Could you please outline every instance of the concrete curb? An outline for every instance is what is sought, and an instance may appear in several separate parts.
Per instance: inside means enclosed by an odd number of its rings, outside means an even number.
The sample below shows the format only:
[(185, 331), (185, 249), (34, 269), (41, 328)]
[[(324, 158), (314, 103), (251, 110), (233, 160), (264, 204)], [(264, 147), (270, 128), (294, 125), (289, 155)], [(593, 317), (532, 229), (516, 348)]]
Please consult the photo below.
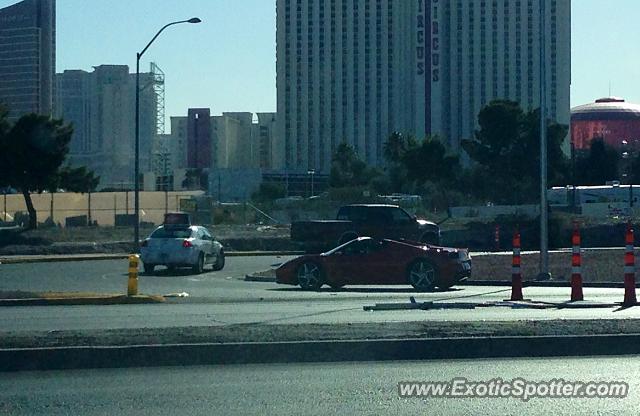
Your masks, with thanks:
[(128, 254), (97, 254), (95, 255), (59, 255), (41, 256), (37, 255), (32, 257), (30, 256), (18, 256), (0, 257), (0, 264), (10, 264), (33, 263), (62, 262), (88, 261), (99, 260), (115, 260), (128, 258)]
[(232, 251), (228, 252), (225, 252), (225, 255), (230, 257), (247, 256), (282, 256), (297, 255), (301, 255), (306, 254), (302, 251)]
[(322, 341), (253, 343), (144, 345), (108, 347), (104, 346), (19, 349), (0, 349), (0, 371), (52, 370), (63, 369), (201, 365), (268, 363), (365, 361), (456, 359), (512, 357), (538, 357), (604, 355), (627, 355), (640, 353), (640, 334), (626, 335), (536, 336), (510, 337), (482, 337), (380, 340)]
[(104, 305), (127, 304), (139, 304), (160, 303), (165, 302), (165, 297), (157, 295), (138, 295), (134, 296), (120, 295), (100, 296), (56, 297), (48, 298), (44, 297), (38, 298), (12, 299), (0, 299), (0, 307), (23, 306), (56, 306), (79, 305)]
[[(469, 280), (467, 281), (459, 282), (454, 286), (506, 286), (510, 287), (512, 283), (511, 280)], [(559, 280), (546, 280), (542, 281), (523, 281), (523, 287), (569, 287), (571, 286), (569, 281)], [(583, 282), (583, 287), (590, 288), (624, 288), (624, 282)], [(640, 282), (638, 282), (635, 287), (640, 287)]]
[[(30, 256), (10, 256), (0, 257), (0, 264), (42, 263), (49, 262), (61, 262), (84, 261), (107, 260), (113, 260), (126, 259), (131, 254), (122, 253), (117, 254), (73, 255), (56, 255), (42, 256), (38, 255)], [(224, 254), (228, 257), (253, 256), (278, 256), (301, 255), (305, 252), (297, 251), (231, 251)]]

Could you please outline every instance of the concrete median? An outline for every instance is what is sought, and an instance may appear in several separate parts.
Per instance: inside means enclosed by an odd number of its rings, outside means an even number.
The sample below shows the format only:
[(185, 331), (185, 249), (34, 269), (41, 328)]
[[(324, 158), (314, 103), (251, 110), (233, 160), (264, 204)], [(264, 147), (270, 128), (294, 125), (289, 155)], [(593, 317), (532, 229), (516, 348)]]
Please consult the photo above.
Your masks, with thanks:
[(214, 343), (158, 345), (52, 347), (48, 348), (0, 349), (0, 371), (55, 370), (63, 369), (203, 365), (265, 363), (413, 360), (489, 358), (506, 357), (536, 357), (606, 355), (624, 355), (640, 353), (640, 334), (627, 335), (571, 335), (561, 336), (477, 337), (381, 340), (309, 341), (296, 342)]

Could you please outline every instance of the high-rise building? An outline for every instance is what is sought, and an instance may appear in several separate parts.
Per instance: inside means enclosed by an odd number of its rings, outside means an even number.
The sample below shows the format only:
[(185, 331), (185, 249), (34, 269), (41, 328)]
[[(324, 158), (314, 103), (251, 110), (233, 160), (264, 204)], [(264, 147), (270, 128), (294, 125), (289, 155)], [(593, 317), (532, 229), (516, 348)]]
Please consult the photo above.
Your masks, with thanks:
[[(78, 70), (67, 70), (56, 76), (56, 116), (74, 124), (74, 132), (70, 145), (70, 163), (77, 166), (84, 165), (95, 171), (100, 177), (100, 187), (131, 187), (134, 181), (135, 111), (135, 74), (130, 74), (127, 65), (101, 65), (95, 67), (93, 72)], [(156, 134), (157, 112), (157, 98), (153, 88), (154, 76), (150, 73), (142, 73), (140, 77), (141, 92), (140, 99), (140, 164), (142, 173), (150, 168), (150, 161), (153, 141)]]
[(223, 112), (222, 116), (214, 117), (218, 133), (223, 133), (218, 135), (218, 139), (226, 141), (227, 148), (225, 162), (227, 168), (242, 168), (257, 167), (256, 150), (257, 150), (256, 139), (253, 134), (254, 133), (253, 122), (253, 113), (249, 112)]
[(56, 52), (55, 35), (55, 0), (26, 0), (0, 9), (0, 103), (10, 109), (9, 117), (12, 122), (26, 113), (52, 115), (53, 105)]
[(274, 139), (277, 119), (276, 113), (257, 113), (257, 123), (253, 123), (254, 133), (253, 131), (255, 149), (254, 150), (254, 160), (257, 161), (257, 166), (265, 170), (269, 170), (273, 168), (273, 161), (275, 156), (273, 147), (275, 143)]
[(234, 169), (259, 168), (269, 170), (273, 166), (276, 113), (270, 113), (232, 112), (224, 112), (220, 115), (210, 116), (210, 109), (188, 109), (188, 116), (174, 116), (170, 118), (171, 122), (170, 147), (172, 164), (176, 169), (193, 168)]
[(209, 108), (198, 108), (196, 109), (188, 109), (187, 122), (187, 168), (193, 169), (197, 168), (206, 169), (211, 167), (212, 139), (210, 112)]
[(171, 116), (170, 118), (171, 134), (170, 132), (171, 141), (168, 147), (171, 153), (172, 165), (177, 169), (183, 169), (187, 167), (187, 116)]
[[(454, 151), (459, 151), (461, 139), (472, 138), (479, 110), (492, 99), (509, 99), (517, 101), (526, 109), (539, 107), (540, 36), (541, 32), (540, 0), (277, 0), (277, 106), (278, 168), (292, 172), (310, 169), (326, 172), (330, 169), (331, 156), (339, 143), (346, 140), (369, 164), (382, 165), (384, 144), (390, 132), (397, 131), (422, 137), (436, 134)], [(547, 117), (566, 125), (569, 121), (570, 53), (570, 0), (543, 0), (546, 9), (544, 19)]]

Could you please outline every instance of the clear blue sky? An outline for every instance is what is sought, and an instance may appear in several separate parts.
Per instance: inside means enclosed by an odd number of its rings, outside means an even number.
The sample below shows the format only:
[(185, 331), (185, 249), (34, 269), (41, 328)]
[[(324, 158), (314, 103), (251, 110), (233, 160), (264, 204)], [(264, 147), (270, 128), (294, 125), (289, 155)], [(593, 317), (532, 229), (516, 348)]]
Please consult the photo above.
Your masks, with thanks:
[[(146, 70), (150, 61), (154, 61), (166, 72), (166, 115), (185, 115), (188, 107), (210, 107), (215, 114), (225, 111), (276, 111), (275, 66), (275, 0), (57, 0), (57, 40), (57, 69), (89, 69), (98, 64), (127, 64), (135, 70), (135, 53), (145, 45), (162, 25), (170, 21), (199, 16), (204, 22), (196, 25), (179, 25), (169, 28), (143, 56), (142, 68)], [(640, 104), (640, 26), (637, 22), (640, 15), (640, 0), (572, 0), (572, 77), (571, 106), (579, 105), (607, 95), (611, 81), (611, 93)], [(0, 8), (12, 4), (16, 0), (0, 0)]]

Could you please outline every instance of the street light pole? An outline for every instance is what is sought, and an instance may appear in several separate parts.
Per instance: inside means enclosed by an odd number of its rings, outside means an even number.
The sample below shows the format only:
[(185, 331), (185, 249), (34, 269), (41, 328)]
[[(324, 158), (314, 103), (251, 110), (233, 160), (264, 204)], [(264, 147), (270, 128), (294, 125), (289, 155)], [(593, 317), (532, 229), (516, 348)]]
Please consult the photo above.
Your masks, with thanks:
[(631, 157), (632, 155), (631, 148), (627, 146), (630, 142), (623, 138), (622, 143), (623, 147), (622, 158), (624, 161), (623, 165), (620, 169), (622, 172), (623, 168), (627, 172), (621, 174), (621, 180), (624, 185), (624, 178), (626, 175), (626, 180), (629, 187), (629, 217), (632, 218), (633, 206), (633, 192), (632, 169), (632, 161)]
[(135, 201), (134, 206), (134, 246), (136, 251), (138, 250), (140, 238), (140, 229), (139, 231), (140, 221), (139, 214), (140, 210), (139, 195), (140, 187), (139, 144), (139, 132), (140, 128), (139, 123), (140, 119), (139, 110), (140, 93), (139, 82), (139, 74), (140, 60), (143, 55), (150, 46), (165, 29), (170, 26), (183, 23), (200, 23), (201, 19), (195, 17), (190, 19), (172, 22), (167, 24), (160, 29), (142, 51), (136, 54), (136, 69), (135, 114), (135, 140), (134, 183), (134, 197)]
[(549, 271), (548, 242), (548, 224), (547, 189), (547, 138), (546, 107), (546, 44), (545, 40), (546, 36), (546, 19), (545, 0), (541, 0), (540, 3), (540, 103), (540, 189), (541, 193), (540, 200), (540, 269), (539, 278), (547, 279), (551, 277)]

